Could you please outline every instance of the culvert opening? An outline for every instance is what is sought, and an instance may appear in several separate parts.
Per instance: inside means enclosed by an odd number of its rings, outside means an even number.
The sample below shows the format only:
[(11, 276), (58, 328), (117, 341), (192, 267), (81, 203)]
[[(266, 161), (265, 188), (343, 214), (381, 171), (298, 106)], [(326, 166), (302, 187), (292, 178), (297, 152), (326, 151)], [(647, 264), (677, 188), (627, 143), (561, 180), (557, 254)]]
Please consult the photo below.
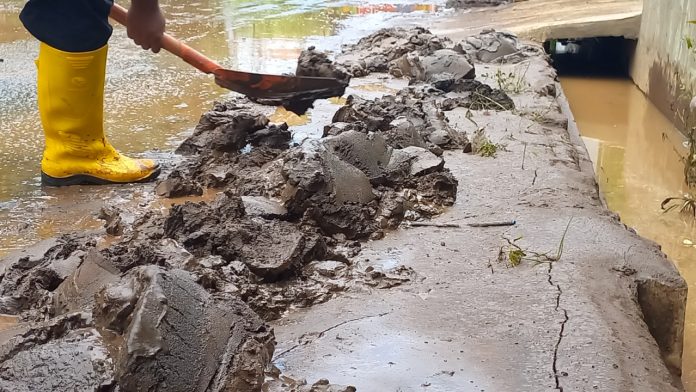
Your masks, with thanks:
[(619, 37), (596, 37), (580, 39), (556, 39), (545, 41), (544, 48), (551, 57), (554, 65), (560, 76), (582, 76), (586, 75), (601, 76), (628, 77), (630, 62), (636, 46), (636, 41)]

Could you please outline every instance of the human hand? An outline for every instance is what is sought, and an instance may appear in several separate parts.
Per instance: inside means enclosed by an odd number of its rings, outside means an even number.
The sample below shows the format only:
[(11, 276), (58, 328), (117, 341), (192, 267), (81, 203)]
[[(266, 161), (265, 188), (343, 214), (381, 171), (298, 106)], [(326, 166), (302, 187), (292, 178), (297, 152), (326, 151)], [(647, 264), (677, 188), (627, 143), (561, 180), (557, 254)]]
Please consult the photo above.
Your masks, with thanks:
[(128, 13), (127, 30), (127, 34), (136, 44), (141, 46), (144, 50), (152, 50), (155, 54), (161, 50), (161, 42), (165, 29), (166, 21), (161, 11), (157, 0), (133, 0)]

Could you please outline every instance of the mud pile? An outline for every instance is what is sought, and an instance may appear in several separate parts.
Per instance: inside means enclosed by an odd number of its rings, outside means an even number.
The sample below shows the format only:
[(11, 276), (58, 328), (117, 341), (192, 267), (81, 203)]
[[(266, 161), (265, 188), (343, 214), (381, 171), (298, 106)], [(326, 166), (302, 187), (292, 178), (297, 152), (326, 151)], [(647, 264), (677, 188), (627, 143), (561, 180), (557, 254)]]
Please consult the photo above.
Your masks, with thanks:
[(409, 29), (397, 28), (390, 28), (382, 29), (375, 33), (361, 39), (356, 44), (345, 46), (342, 53), (336, 57), (336, 63), (342, 65), (355, 77), (365, 76), (373, 72), (388, 72), (390, 68), (390, 63), (408, 54), (415, 56), (429, 56), (438, 50), (445, 49), (447, 43), (451, 43), (448, 39), (435, 36), (426, 29), (419, 27)]
[(459, 42), (453, 48), (454, 52), (465, 53), (476, 62), (487, 63), (518, 63), (532, 57), (546, 58), (544, 50), (539, 46), (519, 42), (518, 38), (514, 34), (503, 32), (499, 32), (493, 29), (487, 29), (476, 35), (470, 36)]
[(497, 6), (512, 3), (519, 0), (447, 0), (445, 7), (448, 8), (461, 9), (481, 7), (486, 7)]
[[(1, 390), (22, 391), (50, 390), (149, 391), (186, 391), (259, 390), (264, 380), (264, 370), (270, 359), (275, 345), (272, 330), (242, 301), (232, 296), (213, 296), (197, 283), (193, 275), (181, 269), (169, 269), (152, 265), (134, 267), (124, 273), (88, 241), (68, 237), (51, 241), (6, 259), (4, 264), (10, 271), (25, 270), (23, 281), (32, 283), (37, 293), (16, 285), (16, 280), (2, 280), (3, 289), (13, 286), (20, 288), (15, 292), (2, 294), (3, 301), (14, 300), (20, 305), (39, 293), (41, 308), (23, 305), (14, 310), (24, 319), (38, 322), (20, 324), (4, 332), (0, 344)], [(52, 280), (37, 278), (51, 276)]]
[(445, 37), (440, 37), (423, 28), (417, 27), (409, 29), (399, 28), (384, 29), (363, 38), (356, 44), (344, 46), (335, 63), (344, 72), (348, 72), (357, 77), (364, 76), (374, 72), (389, 73), (397, 77), (407, 77), (413, 82), (430, 82), (446, 79), (475, 79), (475, 63), (517, 63), (532, 57), (545, 57), (543, 49), (538, 46), (520, 42), (514, 34), (487, 29), (456, 43)]
[[(113, 240), (98, 247), (94, 232), (51, 239), (0, 261), (0, 313), (19, 315), (23, 322), (0, 339), (0, 386), (8, 390), (29, 391), (48, 385), (59, 389), (203, 391), (259, 391), (265, 381), (269, 390), (318, 391), (354, 391), (322, 380), (310, 386), (299, 383), (286, 383), (281, 375), (267, 373), (274, 348), (273, 332), (264, 321), (274, 320), (293, 307), (304, 307), (328, 300), (341, 291), (393, 287), (417, 278), (413, 270), (402, 266), (384, 269), (356, 262), (363, 240), (381, 238), (406, 220), (428, 219), (455, 203), (458, 182), (445, 166), (444, 149), (472, 150), (468, 135), (451, 128), (443, 112), (458, 107), (507, 111), (515, 106), (508, 94), (475, 80), (474, 63), (487, 60), (482, 51), (494, 52), (509, 60), (519, 46), (513, 36), (495, 34), (483, 40), (456, 44), (420, 28), (382, 30), (347, 48), (335, 64), (313, 47), (301, 53), (297, 75), (334, 77), (344, 80), (371, 72), (388, 72), (411, 80), (408, 88), (372, 101), (351, 95), (325, 127), (323, 137), (295, 145), (287, 124), (271, 124), (259, 105), (241, 97), (217, 104), (202, 116), (193, 134), (176, 150), (187, 158), (157, 183), (156, 193), (171, 198), (214, 194), (214, 198), (174, 205), (170, 210), (150, 210), (126, 223), (117, 209), (105, 208), (101, 215)], [(48, 368), (31, 365), (40, 360), (52, 364)], [(23, 377), (22, 368), (31, 368), (31, 378)], [(77, 363), (70, 367), (65, 357)]]
[(332, 384), (326, 379), (321, 379), (310, 386), (303, 380), (296, 380), (287, 376), (279, 374), (266, 383), (265, 386), (264, 392), (356, 392), (356, 387), (350, 386)]
[[(505, 91), (493, 88), (476, 80), (475, 63), (517, 63), (530, 57), (540, 55), (538, 47), (520, 43), (515, 35), (488, 30), (455, 44), (447, 38), (439, 37), (422, 28), (391, 28), (381, 30), (360, 40), (357, 44), (346, 46), (335, 61), (357, 76), (363, 76), (373, 72), (390, 73), (394, 77), (408, 78), (412, 87), (396, 94), (402, 102), (375, 102), (381, 109), (365, 110), (365, 105), (360, 105), (361, 115), (347, 115), (342, 113), (333, 118), (335, 122), (346, 122), (343, 117), (357, 118), (370, 131), (377, 127), (384, 131), (386, 126), (377, 122), (390, 122), (402, 114), (411, 119), (418, 117), (422, 120), (425, 116), (400, 113), (404, 105), (409, 107), (414, 105), (427, 113), (426, 129), (420, 131), (427, 143), (431, 125), (437, 128), (436, 141), (448, 140), (451, 146), (467, 145), (467, 141), (454, 136), (442, 122), (444, 117), (441, 112), (463, 107), (478, 110), (514, 110), (514, 103)], [(390, 113), (384, 112), (387, 105)], [(351, 125), (351, 129), (360, 129)], [(419, 129), (421, 124), (415, 124)]]

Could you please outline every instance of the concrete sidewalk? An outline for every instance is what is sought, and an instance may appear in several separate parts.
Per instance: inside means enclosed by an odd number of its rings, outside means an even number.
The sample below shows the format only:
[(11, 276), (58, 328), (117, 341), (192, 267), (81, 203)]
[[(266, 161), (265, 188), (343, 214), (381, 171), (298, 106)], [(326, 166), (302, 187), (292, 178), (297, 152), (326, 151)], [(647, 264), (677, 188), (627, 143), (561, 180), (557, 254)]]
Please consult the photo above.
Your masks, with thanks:
[(582, 38), (606, 36), (623, 36), (630, 39), (637, 39), (639, 31), (643, 4), (643, 0), (528, 0), (495, 8), (488, 8), (459, 11), (440, 20), (433, 27), (432, 32), (460, 39), (485, 29), (493, 28), (505, 31), (510, 31), (522, 37), (542, 42), (548, 39), (571, 38)]
[[(554, 72), (541, 58), (528, 63), (501, 66), (503, 72), (515, 72), (515, 67), (526, 67), (530, 90), (514, 96), (516, 112), (476, 112), (467, 120), (466, 109), (456, 109), (448, 114), (453, 128), (471, 133), (482, 126), (491, 140), (501, 145), (495, 159), (449, 151), (445, 153), (446, 165), (460, 181), (457, 204), (433, 222), (443, 224), (516, 220), (516, 225), (508, 228), (448, 228), (426, 227), (403, 229), (388, 234), (385, 239), (367, 244), (358, 259), (362, 268), (388, 269), (401, 264), (414, 269), (418, 277), (410, 284), (386, 290), (350, 293), (306, 310), (293, 311), (274, 326), (279, 344), (274, 362), (285, 372), (312, 380), (323, 376), (336, 383), (355, 385), (358, 391), (647, 391), (681, 391), (680, 380), (669, 371), (661, 354), (676, 373), (681, 360), (683, 324), (687, 285), (657, 247), (628, 230), (601, 204), (589, 159), (578, 134), (561, 111), (566, 101), (533, 93), (554, 79)], [(525, 259), (517, 268), (498, 258), (501, 250), (508, 251), (506, 238), (516, 241), (529, 256), (534, 252), (556, 254), (569, 221), (560, 260), (540, 263)], [(494, 74), (498, 66), (477, 65), (477, 75)]]

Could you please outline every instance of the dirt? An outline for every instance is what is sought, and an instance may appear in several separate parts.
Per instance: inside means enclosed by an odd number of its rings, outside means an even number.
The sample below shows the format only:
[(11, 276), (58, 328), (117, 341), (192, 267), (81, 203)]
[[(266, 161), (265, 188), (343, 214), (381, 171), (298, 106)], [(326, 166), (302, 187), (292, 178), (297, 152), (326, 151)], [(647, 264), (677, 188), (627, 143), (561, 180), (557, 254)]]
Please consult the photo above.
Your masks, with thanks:
[(91, 325), (90, 315), (85, 313), (75, 313), (43, 322), (33, 324), (15, 332), (13, 336), (4, 339), (0, 352), (0, 390), (6, 391), (27, 392), (42, 390), (62, 391), (75, 390), (114, 391), (114, 371), (104, 342), (99, 334)]
[(323, 77), (332, 78), (342, 81), (347, 85), (350, 81), (350, 74), (341, 66), (336, 64), (331, 60), (329, 58), (327, 53), (319, 51), (313, 46), (301, 52), (298, 61), (298, 65), (296, 71), (297, 76)]
[(123, 232), (123, 220), (121, 212), (118, 208), (112, 206), (110, 207), (103, 207), (99, 213), (98, 218), (105, 221), (104, 226), (106, 233), (113, 236), (120, 236)]
[[(167, 271), (155, 266), (145, 266), (133, 269), (118, 282), (104, 287), (96, 296), (96, 303), (93, 311), (96, 324), (121, 345), (111, 351), (119, 384), (124, 390), (165, 391), (190, 391), (259, 390), (264, 380), (264, 369), (272, 354), (275, 345), (272, 330), (241, 301), (235, 297), (213, 296), (200, 286), (189, 273), (179, 269)], [(215, 331), (215, 333), (200, 333), (203, 331)]]
[[(504, 118), (517, 105), (510, 95), (477, 79), (474, 67), (490, 60), (482, 51), (499, 54), (495, 61), (517, 63), (521, 49), (514, 37), (489, 33), (481, 47), (460, 45), (422, 29), (384, 29), (346, 48), (334, 63), (311, 47), (300, 56), (297, 74), (345, 79), (373, 72), (388, 72), (410, 78), (409, 87), (373, 100), (351, 95), (325, 127), (323, 137), (295, 144), (288, 124), (271, 124), (262, 105), (239, 97), (215, 104), (200, 120), (192, 135), (176, 150), (186, 158), (161, 179), (154, 190), (161, 196), (175, 198), (217, 193), (213, 200), (187, 200), (168, 209), (151, 209), (127, 221), (117, 209), (104, 209), (101, 215), (111, 241), (97, 242), (98, 233), (83, 233), (53, 239), (5, 258), (1, 263), (0, 313), (20, 316), (22, 321), (0, 345), (0, 374), (11, 390), (36, 390), (35, 380), (23, 378), (20, 365), (37, 373), (36, 382), (71, 389), (84, 386), (95, 390), (172, 391), (254, 391), (351, 392), (356, 387), (333, 385), (323, 378), (310, 386), (272, 367), (276, 339), (268, 323), (296, 308), (306, 308), (326, 302), (344, 291), (359, 296), (426, 280), (417, 270), (399, 263), (374, 264), (363, 259), (362, 249), (399, 233), (396, 229), (410, 221), (426, 221), (447, 212), (472, 179), (460, 174), (457, 179), (448, 166), (449, 158), (459, 162), (473, 150), (469, 136), (480, 132), (487, 117)], [(665, 299), (655, 287), (642, 286), (649, 305)], [(663, 331), (665, 346), (672, 352), (681, 348), (669, 345), (677, 331)], [(79, 364), (74, 376), (64, 361), (74, 355)], [(549, 74), (540, 72), (544, 79), (531, 88), (549, 85)], [(490, 177), (487, 187), (497, 186), (502, 174)], [(56, 368), (34, 366), (40, 357)], [(464, 121), (455, 115), (462, 108), (469, 110)], [(276, 355), (282, 356), (303, 345), (299, 344)], [(517, 191), (522, 201), (536, 201)], [(650, 320), (663, 316), (656, 309)], [(448, 246), (441, 240), (437, 249)]]
[[(155, 193), (170, 198), (201, 195), (207, 189), (219, 190), (213, 202), (185, 202), (165, 211), (151, 210), (125, 223), (119, 208), (104, 208), (99, 215), (105, 222), (105, 231), (117, 240), (107, 246), (98, 248), (92, 234), (55, 239), (4, 260), (5, 272), (1, 283), (3, 313), (20, 315), (27, 322), (58, 319), (80, 311), (92, 315), (79, 328), (90, 330), (83, 338), (98, 341), (111, 367), (103, 374), (110, 388), (116, 385), (127, 390), (223, 390), (260, 390), (273, 349), (273, 333), (262, 320), (275, 320), (291, 306), (304, 307), (326, 301), (340, 291), (396, 287), (417, 277), (413, 270), (403, 267), (378, 269), (353, 262), (363, 240), (380, 238), (406, 220), (425, 219), (436, 215), (454, 203), (458, 183), (445, 167), (442, 148), (460, 148), (466, 138), (450, 129), (436, 99), (442, 94), (458, 92), (415, 84), (436, 79), (451, 86), (475, 76), (467, 54), (441, 48), (440, 39), (421, 29), (405, 33), (401, 30), (383, 31), (381, 39), (406, 41), (405, 46), (383, 55), (391, 59), (423, 57), (422, 77), (411, 74), (413, 86), (395, 95), (371, 101), (353, 97), (337, 113), (321, 139), (292, 145), (291, 129), (285, 124), (270, 124), (262, 107), (244, 98), (215, 104), (200, 120), (192, 135), (176, 150), (187, 158), (157, 184)], [(311, 48), (299, 56), (298, 75), (334, 77), (348, 82), (350, 75), (323, 54)], [(352, 390), (348, 387), (335, 387), (322, 380), (307, 389), (313, 391)], [(61, 344), (62, 334), (45, 344)], [(216, 330), (215, 334), (200, 335), (201, 330)], [(230, 330), (214, 326), (223, 324), (236, 326)], [(58, 383), (66, 376), (55, 374)]]
[(286, 375), (277, 374), (276, 376), (265, 385), (263, 391), (266, 392), (356, 392), (356, 387), (350, 386), (332, 384), (326, 379), (321, 379), (311, 385), (307, 385), (306, 380), (296, 380)]
[(391, 28), (383, 29), (359, 40), (356, 44), (345, 46), (341, 54), (337, 56), (336, 63), (342, 65), (355, 77), (365, 76), (370, 73), (377, 72), (385, 73), (389, 71), (390, 62), (394, 61), (410, 53), (425, 56), (431, 55), (437, 50), (444, 49), (449, 40), (434, 35), (424, 28), (419, 27), (409, 29), (399, 28)]
[(312, 46), (306, 50), (302, 51), (299, 57), (295, 76), (302, 77), (330, 78), (335, 80), (332, 87), (325, 87), (326, 82), (311, 82), (305, 81), (306, 91), (299, 92), (271, 98), (254, 98), (253, 100), (260, 104), (272, 106), (282, 106), (288, 110), (302, 116), (309, 108), (311, 108), (316, 100), (342, 96), (346, 88), (349, 84), (351, 75), (340, 65), (336, 64), (328, 58), (327, 53), (318, 51)]
[(446, 92), (458, 93), (451, 96), (446, 95), (439, 103), (442, 111), (450, 111), (458, 107), (462, 107), (475, 110), (485, 110), (502, 111), (513, 110), (515, 106), (514, 102), (507, 93), (499, 89), (493, 88), (486, 84), (476, 80), (459, 80), (454, 82), (446, 81), (436, 85)]
[(469, 8), (497, 6), (511, 3), (517, 0), (447, 0), (446, 4), (446, 8), (463, 9)]
[(45, 240), (34, 246), (12, 254), (2, 260), (0, 267), (2, 271), (2, 279), (0, 283), (0, 314), (20, 315), (24, 321), (36, 321), (43, 320), (53, 312), (52, 296), (54, 291), (80, 264), (85, 253), (95, 245), (95, 241), (91, 240), (88, 235), (67, 235), (62, 237)]

